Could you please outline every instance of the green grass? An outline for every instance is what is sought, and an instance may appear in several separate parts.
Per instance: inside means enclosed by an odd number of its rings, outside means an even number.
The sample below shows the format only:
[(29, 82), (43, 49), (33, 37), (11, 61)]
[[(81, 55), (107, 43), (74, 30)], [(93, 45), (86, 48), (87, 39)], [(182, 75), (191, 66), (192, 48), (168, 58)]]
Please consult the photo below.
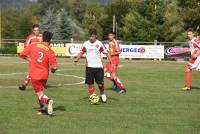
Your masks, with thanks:
[[(37, 115), (36, 107), (38, 106), (37, 99), (31, 87), (25, 92), (18, 91), (17, 89), (8, 87), (16, 87), (21, 84), (21, 82), (25, 76), (25, 74), (8, 75), (0, 75), (0, 134), (200, 134), (200, 76), (198, 72), (193, 72), (192, 82), (193, 88), (191, 92), (183, 92), (178, 89), (184, 85), (184, 77), (185, 63), (170, 62), (138, 61), (123, 61), (118, 73), (122, 81), (128, 90), (127, 94), (117, 94), (117, 93), (107, 89), (108, 102), (106, 104), (92, 105), (88, 102), (88, 94), (86, 85), (64, 86), (55, 86), (60, 85), (81, 82), (82, 79), (67, 76), (55, 75), (50, 75), (50, 79), (48, 85), (48, 89), (44, 92), (55, 101), (55, 112), (56, 116), (52, 117), (44, 115)], [(19, 73), (26, 72), (28, 65), (21, 60), (15, 57), (0, 57), (0, 74)], [(73, 75), (84, 77), (84, 68), (83, 61), (77, 66), (72, 65), (69, 59), (59, 58), (59, 69), (66, 69), (57, 72), (58, 74)], [(107, 88), (111, 88), (111, 84), (107, 79), (105, 84)]]

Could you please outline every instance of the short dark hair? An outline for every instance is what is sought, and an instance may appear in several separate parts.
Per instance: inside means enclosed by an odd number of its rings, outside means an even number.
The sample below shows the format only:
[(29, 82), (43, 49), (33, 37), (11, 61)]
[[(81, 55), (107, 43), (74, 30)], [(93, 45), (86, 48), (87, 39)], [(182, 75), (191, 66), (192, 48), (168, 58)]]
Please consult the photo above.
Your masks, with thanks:
[(40, 28), (39, 24), (34, 24), (32, 27), (32, 29), (36, 28)]
[(112, 31), (110, 31), (109, 34), (117, 35), (116, 34), (116, 33)]
[(43, 32), (43, 37), (42, 38), (44, 42), (50, 42), (53, 36), (53, 33), (49, 32), (50, 31), (47, 31)]
[(193, 28), (189, 28), (188, 27), (187, 32), (194, 32)]
[(91, 36), (92, 35), (97, 35), (97, 30), (95, 28), (91, 28), (89, 31), (89, 35)]

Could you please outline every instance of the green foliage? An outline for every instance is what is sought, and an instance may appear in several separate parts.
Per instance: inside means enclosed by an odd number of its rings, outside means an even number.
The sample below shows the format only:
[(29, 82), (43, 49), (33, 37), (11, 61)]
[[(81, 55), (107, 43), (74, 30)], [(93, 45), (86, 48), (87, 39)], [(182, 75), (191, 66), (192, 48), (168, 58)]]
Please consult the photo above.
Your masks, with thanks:
[(129, 10), (129, 11), (123, 19), (122, 21), (124, 25), (121, 29), (122, 34), (123, 32), (123, 39), (130, 41), (152, 41), (156, 40), (161, 41), (183, 41), (184, 37), (183, 36), (183, 32), (184, 32), (182, 20), (179, 14), (178, 13), (178, 9), (176, 1), (168, 0), (163, 1), (163, 0), (151, 1), (153, 0), (148, 0), (141, 2), (134, 8), (136, 10)]
[(31, 29), (31, 27), (33, 24), (33, 19), (31, 18), (34, 18), (33, 10), (28, 9), (32, 6), (28, 6), (28, 7), (17, 9), (19, 8), (14, 8), (6, 9), (2, 11), (2, 15), (1, 19), (2, 25), (2, 38), (8, 38), (10, 39), (15, 38), (19, 39), (22, 38), (22, 39), (26, 38), (27, 34), (29, 34)]
[[(24, 0), (20, 0), (19, 2), (26, 6), (21, 7), (16, 4), (16, 7), (8, 8), (4, 8), (2, 12), (2, 38), (25, 38), (31, 29), (31, 25), (35, 23), (40, 23), (42, 26), (42, 30), (49, 30), (54, 32), (54, 39), (69, 39), (72, 37), (75, 39), (86, 39), (86, 34), (90, 28), (97, 28), (99, 35), (99, 39), (107, 39), (107, 35), (113, 28), (113, 16), (116, 16), (116, 21), (118, 25), (118, 39), (129, 41), (152, 41), (156, 39), (159, 41), (185, 41), (184, 30), (192, 26), (195, 30), (200, 31), (200, 4), (199, 0), (181, 1), (183, 0), (113, 0), (112, 2), (104, 0), (100, 1), (72, 0), (39, 0), (31, 5), (27, 4)], [(6, 1), (4, 0), (1, 2), (5, 5)]]
[(102, 36), (103, 31), (102, 26), (104, 25), (105, 21), (108, 17), (108, 16), (105, 12), (104, 7), (100, 6), (102, 5), (96, 4), (89, 4), (91, 5), (87, 5), (86, 10), (83, 21), (83, 25), (82, 25), (85, 30), (85, 32), (88, 32), (88, 29), (92, 28), (96, 28), (97, 29), (99, 38), (101, 39), (103, 35)]
[(14, 45), (16, 44), (11, 45), (10, 43), (9, 46), (8, 46), (1, 48), (0, 49), (0, 54), (16, 54), (17, 50), (16, 46)]
[(185, 28), (191, 27), (200, 32), (200, 1), (198, 0), (178, 0), (178, 4), (181, 9), (180, 8), (180, 13), (182, 17), (184, 20), (184, 24)]

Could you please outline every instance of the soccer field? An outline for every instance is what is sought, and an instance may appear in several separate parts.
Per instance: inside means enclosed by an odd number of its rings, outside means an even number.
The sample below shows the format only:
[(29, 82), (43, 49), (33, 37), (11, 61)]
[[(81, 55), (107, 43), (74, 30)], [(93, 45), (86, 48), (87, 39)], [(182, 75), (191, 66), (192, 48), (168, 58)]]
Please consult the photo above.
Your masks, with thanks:
[(200, 74), (197, 72), (193, 72), (192, 81), (193, 89), (189, 92), (184, 92), (179, 90), (180, 87), (184, 86), (184, 77), (185, 63), (169, 62), (165, 61), (161, 62), (149, 61), (122, 61), (118, 74), (128, 91), (126, 94), (118, 94), (109, 88), (113, 85), (105, 79), (106, 93), (108, 97), (107, 103), (98, 105), (91, 105), (88, 100), (88, 95), (87, 86), (82, 84), (84, 76), (84, 64), (83, 59), (78, 66), (71, 65), (71, 60), (66, 58), (58, 58), (59, 68), (57, 73), (53, 75), (51, 73), (47, 88), (45, 91), (48, 96), (53, 99), (55, 103), (54, 108), (56, 116), (50, 117), (46, 115), (37, 115), (37, 110), (38, 102), (31, 86), (24, 92), (18, 90), (17, 88), (22, 82), (25, 77), (25, 72), (27, 71), (28, 65), (26, 62), (16, 57), (0, 57), (0, 134), (200, 134)]

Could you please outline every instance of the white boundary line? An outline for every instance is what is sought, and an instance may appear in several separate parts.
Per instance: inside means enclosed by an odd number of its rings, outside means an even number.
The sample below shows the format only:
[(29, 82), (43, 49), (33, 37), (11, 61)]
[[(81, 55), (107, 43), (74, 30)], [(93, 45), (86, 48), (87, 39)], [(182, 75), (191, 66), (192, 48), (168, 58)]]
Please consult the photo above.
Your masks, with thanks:
[[(23, 72), (25, 73), (9, 73), (5, 74), (7, 73), (3, 74), (0, 73), (0, 75), (7, 76), (11, 75), (15, 75), (26, 74), (28, 72)], [(78, 70), (83, 70), (81, 69), (59, 69), (55, 72), (69, 71)]]
[[(68, 76), (80, 79), (82, 79), (82, 81), (81, 82), (73, 83), (68, 83), (53, 85), (48, 85), (51, 86), (57, 86), (58, 87), (65, 86), (80, 85), (85, 83), (85, 78), (83, 77), (78, 76), (74, 75), (62, 74), (54, 74), (56, 75), (68, 77)], [(6, 89), (11, 88), (19, 88), (16, 86), (0, 86), (0, 90), (2, 88)], [(4, 74), (0, 74), (1, 75), (15, 75), (26, 74), (26, 72), (22, 73), (16, 73)], [(61, 69), (63, 70), (57, 70), (59, 71), (63, 71), (67, 69)]]

